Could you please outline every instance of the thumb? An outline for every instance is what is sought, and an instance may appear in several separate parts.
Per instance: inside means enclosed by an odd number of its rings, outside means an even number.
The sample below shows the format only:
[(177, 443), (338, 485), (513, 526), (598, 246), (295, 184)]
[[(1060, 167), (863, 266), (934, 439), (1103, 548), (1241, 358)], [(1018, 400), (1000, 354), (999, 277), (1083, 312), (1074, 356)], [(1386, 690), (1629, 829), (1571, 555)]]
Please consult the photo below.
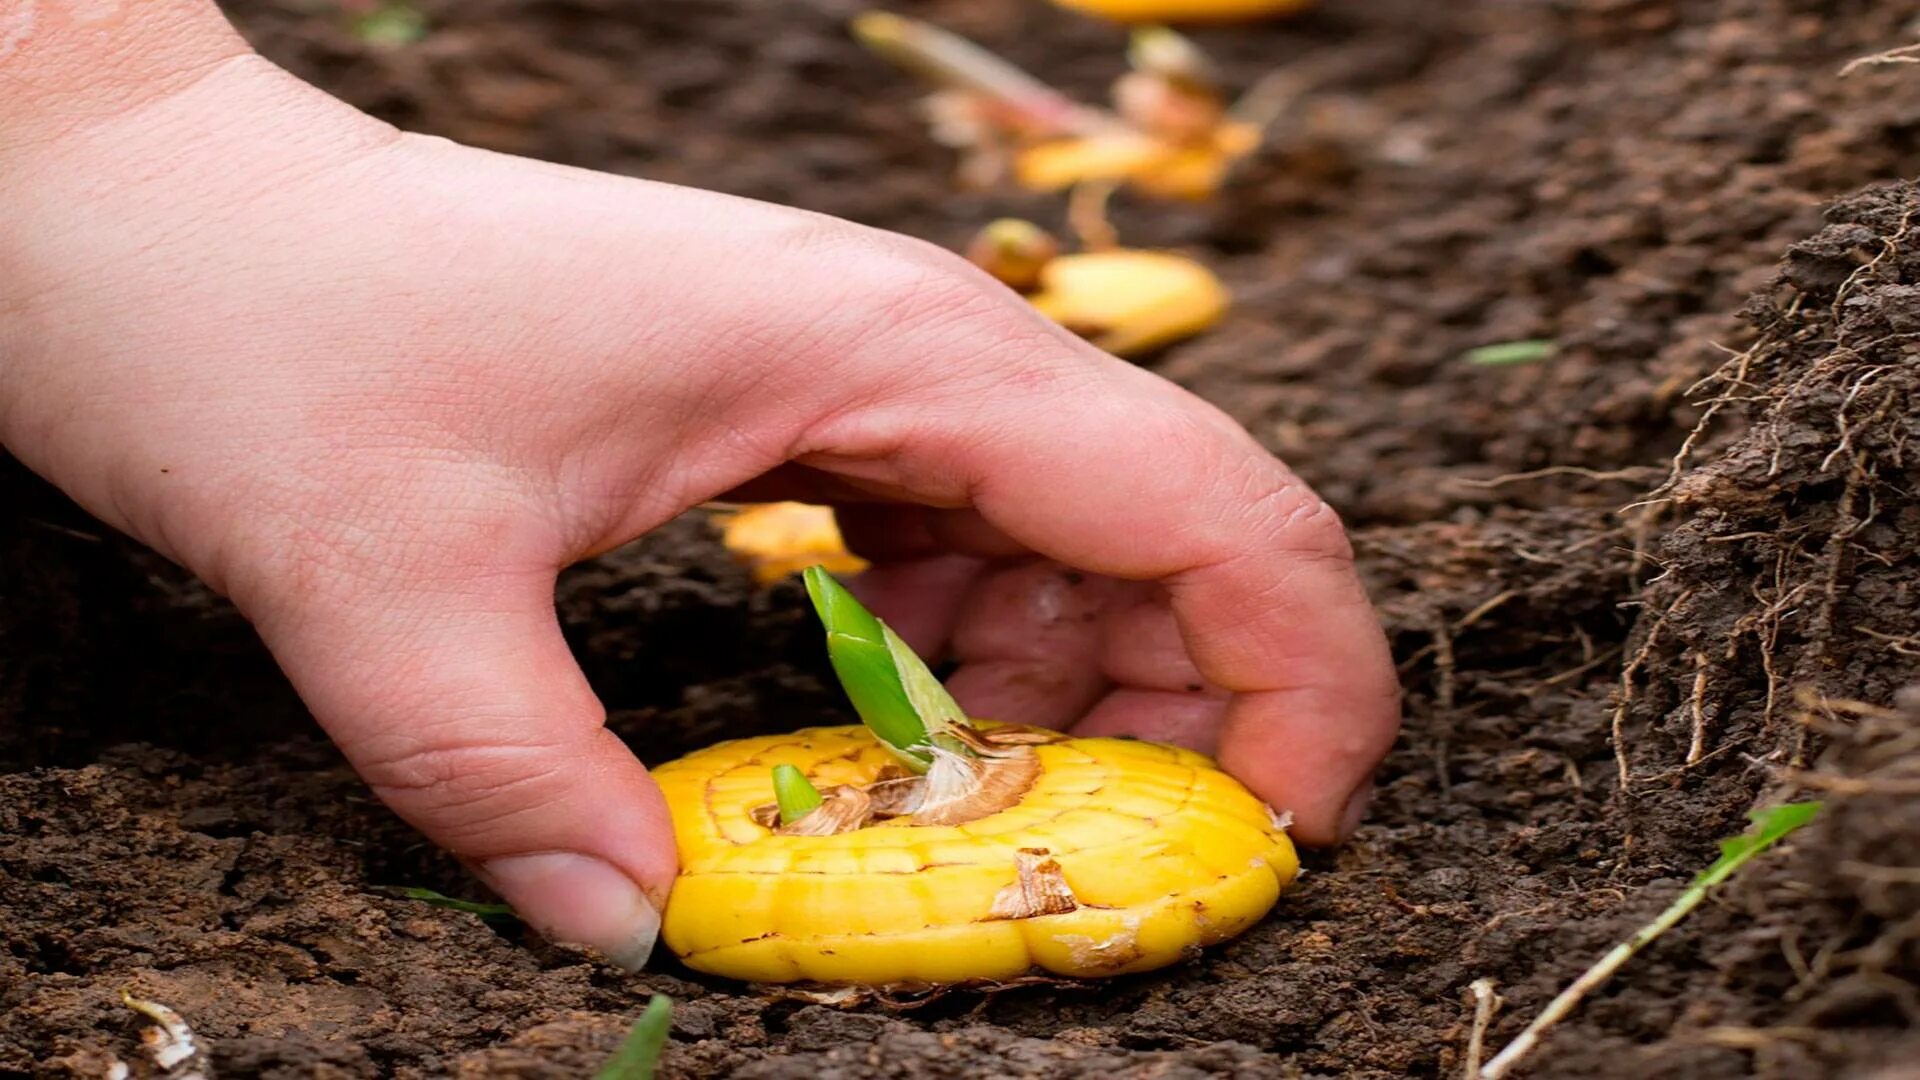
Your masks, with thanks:
[(259, 622), (262, 635), (314, 714), (381, 799), (411, 824), (458, 857), (549, 939), (593, 947), (624, 968), (641, 967), (652, 950), (676, 867), (672, 827), (664, 798), (629, 749), (603, 726), (605, 715), (561, 635), (553, 604), (554, 570), (462, 575), (460, 580), (348, 584), (266, 605), (273, 613)]

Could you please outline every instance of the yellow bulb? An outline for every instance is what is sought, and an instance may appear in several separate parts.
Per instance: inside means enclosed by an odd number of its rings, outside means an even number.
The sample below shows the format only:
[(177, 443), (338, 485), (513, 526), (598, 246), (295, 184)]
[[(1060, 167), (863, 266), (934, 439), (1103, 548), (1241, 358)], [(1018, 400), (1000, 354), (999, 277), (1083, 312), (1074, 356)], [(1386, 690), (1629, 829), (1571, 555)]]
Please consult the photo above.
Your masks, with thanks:
[(1243, 122), (1228, 120), (1197, 141), (1177, 141), (1130, 129), (1039, 142), (1019, 152), (1014, 161), (1017, 182), (1030, 190), (1052, 192), (1083, 183), (1125, 183), (1152, 197), (1171, 200), (1199, 201), (1213, 196), (1221, 187), (1234, 164), (1258, 148), (1262, 136), (1256, 126)]
[(766, 587), (816, 564), (824, 566), (830, 572), (843, 575), (860, 573), (869, 563), (847, 551), (832, 507), (790, 502), (749, 505), (718, 517), (724, 546), (751, 571), (757, 583)]
[(1230, 293), (1212, 272), (1194, 260), (1172, 253), (1124, 249), (1058, 257), (1042, 271), (1039, 290), (1028, 299), (1045, 316), (1088, 337), (1094, 344), (1119, 356), (1137, 355), (1201, 332), (1219, 322), (1230, 306)]
[[(673, 815), (682, 867), (664, 917), (663, 940), (690, 968), (755, 982), (807, 981), (868, 986), (924, 986), (1006, 979), (1032, 973), (1088, 978), (1151, 970), (1242, 932), (1263, 917), (1298, 871), (1294, 849), (1268, 808), (1201, 754), (1154, 744), (1114, 739), (1069, 739), (1033, 747), (1041, 768), (1033, 786), (1009, 806), (958, 826), (915, 826), (904, 817), (829, 836), (777, 835), (751, 817), (754, 809), (773, 801), (772, 764), (793, 763), (819, 786), (869, 783), (894, 761), (863, 727), (849, 726), (738, 740), (702, 750), (655, 770)], [(1008, 896), (1030, 879), (1022, 860), (1071, 894), (1057, 913), (1008, 916)]]
[(1134, 23), (1172, 22), (1176, 23), (1243, 21), (1286, 14), (1307, 7), (1313, 0), (1054, 0), (1060, 6), (1121, 22)]

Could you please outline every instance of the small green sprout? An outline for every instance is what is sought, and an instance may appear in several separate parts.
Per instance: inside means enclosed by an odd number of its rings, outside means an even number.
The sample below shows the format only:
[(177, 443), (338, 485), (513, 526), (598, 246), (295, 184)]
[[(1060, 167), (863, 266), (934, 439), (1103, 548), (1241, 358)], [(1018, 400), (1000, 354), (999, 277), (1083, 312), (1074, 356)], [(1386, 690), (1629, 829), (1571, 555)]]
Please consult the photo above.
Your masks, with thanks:
[(1540, 362), (1550, 358), (1557, 352), (1557, 343), (1549, 339), (1531, 339), (1492, 344), (1467, 351), (1464, 358), (1466, 363), (1477, 366), (1510, 366)]
[(827, 635), (828, 654), (840, 683), (863, 723), (911, 770), (924, 773), (931, 764), (934, 746), (965, 753), (965, 746), (945, 736), (952, 726), (965, 723), (964, 713), (927, 666), (902, 639), (864, 607), (821, 566), (811, 567), (804, 572), (804, 582)]
[(595, 1075), (595, 1080), (652, 1080), (670, 1031), (672, 1001), (665, 995), (654, 994), (645, 1010), (636, 1021), (622, 1044)]
[(470, 901), (448, 896), (427, 888), (404, 886), (387, 886), (383, 891), (405, 898), (419, 901), (437, 907), (474, 914), (484, 919), (513, 919), (518, 917), (510, 905)]
[(1720, 841), (1720, 856), (1689, 885), (1667, 908), (1625, 941), (1618, 944), (1559, 994), (1520, 1034), (1479, 1071), (1477, 1080), (1502, 1080), (1537, 1044), (1543, 1034), (1566, 1016), (1592, 991), (1614, 975), (1632, 956), (1680, 922), (1704, 901), (1712, 888), (1728, 879), (1735, 871), (1813, 819), (1823, 806), (1818, 801), (1785, 804), (1748, 812), (1754, 826), (1742, 835)]
[(358, 9), (351, 19), (350, 26), (354, 35), (368, 44), (383, 48), (397, 48), (418, 42), (428, 34), (429, 26), (426, 16), (408, 0), (385, 0), (385, 2), (342, 5), (350, 10)]
[(791, 764), (778, 764), (772, 770), (773, 787), (781, 825), (791, 825), (821, 806), (824, 800), (821, 794), (800, 770)]

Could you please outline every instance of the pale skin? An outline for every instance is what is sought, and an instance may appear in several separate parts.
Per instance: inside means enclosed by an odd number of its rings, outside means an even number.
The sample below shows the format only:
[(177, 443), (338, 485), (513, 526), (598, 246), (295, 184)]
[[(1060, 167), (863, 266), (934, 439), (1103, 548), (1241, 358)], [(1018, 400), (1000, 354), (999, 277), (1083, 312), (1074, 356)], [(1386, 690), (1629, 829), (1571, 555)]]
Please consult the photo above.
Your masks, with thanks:
[(561, 637), (552, 605), (556, 573), (715, 498), (796, 497), (842, 504), (850, 540), (878, 563), (857, 587), (917, 648), (956, 660), (952, 689), (973, 714), (1196, 745), (1293, 818), (1298, 839), (1326, 845), (1352, 831), (1399, 721), (1397, 682), (1337, 517), (1292, 474), (1215, 408), (1060, 331), (954, 256), (905, 238), (786, 208), (496, 155), (389, 129), (254, 57), (205, 0), (16, 0), (0, 21), (0, 443), (100, 517), (191, 569), (249, 616), (320, 723), (385, 803), (463, 861), (547, 934), (636, 967), (651, 949), (676, 866), (667, 811), (643, 767), (616, 737)]

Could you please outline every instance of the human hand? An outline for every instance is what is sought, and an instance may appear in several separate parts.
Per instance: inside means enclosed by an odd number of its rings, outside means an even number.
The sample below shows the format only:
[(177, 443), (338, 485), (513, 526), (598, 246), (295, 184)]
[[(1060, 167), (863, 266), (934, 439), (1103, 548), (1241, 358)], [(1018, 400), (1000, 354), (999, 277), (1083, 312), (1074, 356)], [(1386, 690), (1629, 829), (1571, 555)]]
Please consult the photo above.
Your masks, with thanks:
[(1293, 811), (1299, 838), (1326, 844), (1349, 829), (1398, 723), (1395, 677), (1335, 516), (1227, 417), (1168, 383), (1084, 346), (952, 256), (913, 241), (789, 209), (493, 155), (391, 131), (249, 56), (235, 55), (110, 111), (0, 144), (0, 186), (11, 202), (0, 243), (0, 442), (95, 513), (194, 570), (250, 617), (315, 715), (383, 801), (455, 854), (551, 937), (594, 946), (631, 967), (646, 958), (675, 869), (667, 811), (643, 768), (613, 735), (559, 632), (552, 605), (556, 572), (716, 497), (801, 497), (846, 504), (848, 533), (881, 561), (861, 587), (919, 648), (953, 647), (956, 694), (978, 714), (1204, 746), (1273, 805)]

